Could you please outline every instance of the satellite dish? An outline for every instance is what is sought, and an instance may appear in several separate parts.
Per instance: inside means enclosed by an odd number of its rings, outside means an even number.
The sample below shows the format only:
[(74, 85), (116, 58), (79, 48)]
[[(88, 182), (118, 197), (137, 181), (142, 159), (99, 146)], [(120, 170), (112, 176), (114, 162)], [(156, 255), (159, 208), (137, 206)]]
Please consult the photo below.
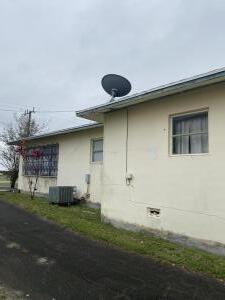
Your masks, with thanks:
[(115, 97), (121, 97), (126, 95), (130, 92), (131, 88), (131, 83), (125, 78), (119, 75), (113, 74), (108, 74), (103, 77), (101, 82), (102, 84), (103, 89), (112, 97), (110, 101), (113, 101)]

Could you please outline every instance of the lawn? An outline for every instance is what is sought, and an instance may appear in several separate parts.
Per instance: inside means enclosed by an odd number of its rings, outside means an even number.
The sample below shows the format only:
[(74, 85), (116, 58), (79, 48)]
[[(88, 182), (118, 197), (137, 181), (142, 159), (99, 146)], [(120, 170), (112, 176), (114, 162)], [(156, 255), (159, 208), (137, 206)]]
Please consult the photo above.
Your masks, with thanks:
[(144, 233), (136, 233), (120, 229), (117, 229), (110, 225), (101, 222), (100, 210), (91, 209), (80, 205), (68, 207), (64, 207), (55, 205), (49, 205), (45, 198), (36, 198), (31, 201), (28, 195), (5, 192), (0, 192), (0, 198), (8, 202), (21, 207), (26, 210), (51, 220), (64, 227), (80, 233), (94, 239), (99, 240), (120, 248), (124, 250), (148, 256), (156, 260), (165, 263), (169, 263), (193, 271), (204, 273), (219, 279), (225, 280), (225, 257), (222, 257), (199, 250), (193, 249), (152, 236), (150, 236)]
[(20, 293), (17, 292), (17, 294), (15, 291), (11, 290), (8, 288), (6, 288), (0, 281), (0, 300), (12, 300), (12, 299), (16, 300), (16, 299), (20, 300), (25, 299), (20, 296)]
[(2, 188), (6, 189), (4, 188), (9, 188), (10, 186), (10, 182), (8, 178), (6, 178), (8, 177), (4, 175), (0, 175), (0, 190)]

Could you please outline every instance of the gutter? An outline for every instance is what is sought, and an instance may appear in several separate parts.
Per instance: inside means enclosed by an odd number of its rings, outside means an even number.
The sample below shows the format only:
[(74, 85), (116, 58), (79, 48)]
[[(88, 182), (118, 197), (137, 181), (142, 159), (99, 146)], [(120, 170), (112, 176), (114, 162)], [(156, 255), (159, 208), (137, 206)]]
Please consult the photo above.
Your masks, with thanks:
[(8, 145), (18, 145), (21, 141), (25, 141), (36, 140), (49, 137), (62, 135), (64, 134), (68, 134), (82, 131), (91, 129), (103, 127), (103, 124), (99, 123), (94, 123), (96, 124), (87, 124), (80, 126), (69, 128), (51, 132), (44, 134), (36, 135), (28, 137), (14, 141), (9, 142)]
[(160, 98), (190, 90), (217, 83), (225, 81), (225, 68), (221, 68), (223, 69), (215, 70), (210, 72), (195, 76), (168, 84), (157, 87), (149, 90), (119, 99), (109, 103), (89, 108), (90, 109), (81, 110), (76, 112), (76, 116), (86, 118), (92, 120), (96, 120), (94, 116), (97, 113), (103, 113), (123, 108), (140, 103), (151, 100)]

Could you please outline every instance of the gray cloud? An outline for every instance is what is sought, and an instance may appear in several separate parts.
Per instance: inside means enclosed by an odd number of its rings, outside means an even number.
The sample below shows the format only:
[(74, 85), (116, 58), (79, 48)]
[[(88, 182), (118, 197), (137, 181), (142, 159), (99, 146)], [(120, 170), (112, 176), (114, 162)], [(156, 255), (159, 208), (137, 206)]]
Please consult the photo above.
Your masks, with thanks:
[[(101, 88), (100, 81), (103, 75), (107, 73), (117, 73), (128, 77), (132, 83), (134, 92), (143, 90), (225, 65), (224, 53), (225, 49), (224, 27), (225, 2), (217, 0), (174, 0), (170, 1), (160, 0), (143, 1), (131, 0), (115, 1), (91, 0), (87, 1), (59, 0), (1, 0), (0, 5), (0, 108), (10, 108), (22, 111), (26, 108), (33, 108), (44, 110), (63, 110), (72, 109), (77, 110), (107, 101), (108, 97)], [(39, 118), (49, 120), (49, 129), (54, 129), (72, 126), (84, 121), (75, 118), (73, 113), (67, 114), (38, 114)], [(0, 111), (0, 125), (11, 118), (13, 114)]]

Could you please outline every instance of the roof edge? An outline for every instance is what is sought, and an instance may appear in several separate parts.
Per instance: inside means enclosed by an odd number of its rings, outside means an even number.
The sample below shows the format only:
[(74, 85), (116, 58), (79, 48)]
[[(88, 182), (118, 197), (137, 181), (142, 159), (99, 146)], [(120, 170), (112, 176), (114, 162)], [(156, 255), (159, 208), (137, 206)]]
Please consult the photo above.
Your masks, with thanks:
[(10, 145), (17, 145), (22, 141), (27, 141), (36, 140), (49, 137), (56, 136), (73, 133), (96, 128), (100, 128), (103, 127), (103, 124), (99, 123), (96, 123), (92, 124), (87, 124), (75, 127), (68, 128), (60, 130), (50, 132), (43, 134), (36, 135), (13, 141), (11, 141), (7, 144)]
[(217, 69), (209, 72), (194, 76), (167, 84), (156, 87), (149, 90), (134, 94), (130, 96), (123, 97), (113, 102), (108, 102), (108, 103), (92, 107), (82, 110), (76, 112), (77, 117), (82, 117), (91, 120), (96, 120), (92, 115), (97, 113), (99, 114), (113, 110), (117, 110), (123, 108), (143, 102), (167, 96), (194, 89), (225, 81), (225, 68), (220, 68), (222, 69)]

